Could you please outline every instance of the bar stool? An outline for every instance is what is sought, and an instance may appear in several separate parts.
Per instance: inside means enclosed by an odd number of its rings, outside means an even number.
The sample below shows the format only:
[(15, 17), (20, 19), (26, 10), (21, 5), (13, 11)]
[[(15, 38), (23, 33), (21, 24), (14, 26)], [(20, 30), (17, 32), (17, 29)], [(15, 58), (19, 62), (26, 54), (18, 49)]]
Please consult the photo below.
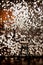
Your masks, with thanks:
[(21, 51), (20, 55), (22, 56), (22, 52), (23, 48), (25, 50), (27, 50), (26, 56), (28, 56), (28, 41), (20, 41), (21, 47)]

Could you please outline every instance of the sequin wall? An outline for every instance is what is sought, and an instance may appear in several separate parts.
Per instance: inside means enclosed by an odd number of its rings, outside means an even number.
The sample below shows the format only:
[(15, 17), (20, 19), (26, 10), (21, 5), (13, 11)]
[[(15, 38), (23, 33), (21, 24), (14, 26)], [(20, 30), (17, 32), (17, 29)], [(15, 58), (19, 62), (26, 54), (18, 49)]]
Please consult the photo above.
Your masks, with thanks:
[[(27, 2), (23, 0), (23, 1), (18, 2), (17, 0), (15, 4), (15, 0), (12, 2), (8, 0), (1, 0), (0, 5), (0, 57), (2, 55), (6, 56), (15, 55), (21, 55), (21, 51), (22, 53), (22, 55), (27, 55), (38, 56), (42, 56), (43, 54), (43, 0), (36, 0), (38, 1), (34, 0), (33, 2), (31, 1), (27, 1)], [(22, 52), (21, 50), (22, 48)]]

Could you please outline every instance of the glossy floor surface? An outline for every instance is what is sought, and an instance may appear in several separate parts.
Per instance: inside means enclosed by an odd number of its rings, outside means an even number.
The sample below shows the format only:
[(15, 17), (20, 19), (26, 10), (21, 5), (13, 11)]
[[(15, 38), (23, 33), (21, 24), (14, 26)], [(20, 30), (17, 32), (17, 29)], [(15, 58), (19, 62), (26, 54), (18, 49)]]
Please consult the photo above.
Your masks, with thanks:
[(10, 59), (5, 58), (5, 60), (4, 58), (1, 62), (0, 60), (1, 65), (43, 65), (43, 58), (30, 58), (32, 59), (23, 58), (19, 59), (15, 58), (16, 59), (12, 58), (8, 58)]

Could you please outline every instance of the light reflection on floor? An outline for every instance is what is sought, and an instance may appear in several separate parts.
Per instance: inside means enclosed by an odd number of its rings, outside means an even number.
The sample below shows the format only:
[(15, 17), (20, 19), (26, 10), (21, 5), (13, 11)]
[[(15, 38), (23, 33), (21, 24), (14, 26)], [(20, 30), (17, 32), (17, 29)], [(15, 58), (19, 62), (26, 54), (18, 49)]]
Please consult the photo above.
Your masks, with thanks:
[[(43, 65), (43, 58), (31, 58), (31, 59), (29, 58), (29, 59), (26, 58), (20, 58), (20, 59), (18, 58), (17, 60), (16, 58), (9, 58), (9, 59), (6, 58), (6, 60), (4, 58), (3, 59), (2, 61), (0, 61), (1, 65)], [(30, 60), (29, 60), (30, 59)]]

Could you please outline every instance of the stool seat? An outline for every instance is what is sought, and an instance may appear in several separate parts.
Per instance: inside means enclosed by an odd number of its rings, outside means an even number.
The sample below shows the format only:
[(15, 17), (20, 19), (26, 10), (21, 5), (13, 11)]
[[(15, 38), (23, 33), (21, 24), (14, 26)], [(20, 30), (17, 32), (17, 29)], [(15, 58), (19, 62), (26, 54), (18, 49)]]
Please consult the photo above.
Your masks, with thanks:
[(28, 41), (20, 41), (21, 44), (28, 44)]

